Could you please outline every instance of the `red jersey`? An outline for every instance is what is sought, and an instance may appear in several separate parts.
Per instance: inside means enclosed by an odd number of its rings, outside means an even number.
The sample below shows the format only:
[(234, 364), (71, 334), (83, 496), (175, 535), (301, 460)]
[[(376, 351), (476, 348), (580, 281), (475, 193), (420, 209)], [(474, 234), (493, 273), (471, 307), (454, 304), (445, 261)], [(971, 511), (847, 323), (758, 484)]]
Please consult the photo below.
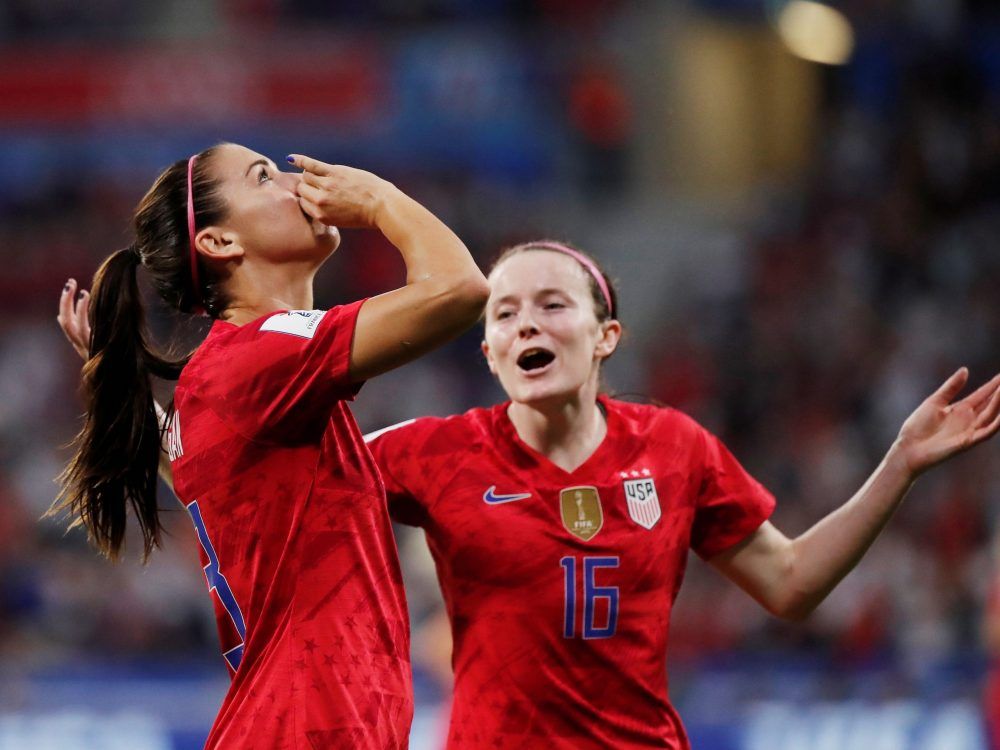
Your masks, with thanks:
[(774, 498), (746, 472), (719, 441), (680, 411), (599, 398), (607, 420), (607, 435), (593, 455), (572, 473), (563, 470), (521, 441), (507, 415), (508, 403), (447, 418), (422, 418), (374, 436), (369, 444), (380, 467), (394, 519), (425, 528), (453, 629), (455, 684), (448, 747), (483, 750), (524, 749), (689, 748), (684, 729), (668, 698), (666, 666), (670, 612), (684, 573), (688, 547), (707, 559), (746, 538), (771, 515)]
[(379, 474), (346, 403), (357, 391), (348, 376), (351, 343), (360, 302), (326, 311), (297, 311), (272, 314), (240, 327), (218, 320), (183, 372), (175, 393), (176, 410), (167, 436), (176, 492), (193, 519), (202, 549), (202, 562), (215, 607), (222, 648), (233, 679), (205, 748), (227, 750), (309, 750), (349, 748), (380, 750), (406, 748), (412, 712), (408, 620), (395, 546)]

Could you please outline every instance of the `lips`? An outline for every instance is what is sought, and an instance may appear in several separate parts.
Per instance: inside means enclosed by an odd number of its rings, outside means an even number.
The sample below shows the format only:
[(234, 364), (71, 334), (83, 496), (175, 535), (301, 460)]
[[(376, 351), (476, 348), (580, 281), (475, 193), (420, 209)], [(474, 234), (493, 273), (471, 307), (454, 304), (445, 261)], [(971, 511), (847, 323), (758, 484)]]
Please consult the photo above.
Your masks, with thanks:
[(524, 372), (529, 373), (540, 371), (548, 367), (555, 359), (555, 354), (551, 351), (547, 349), (539, 347), (535, 347), (524, 350), (518, 357), (516, 362), (518, 367)]

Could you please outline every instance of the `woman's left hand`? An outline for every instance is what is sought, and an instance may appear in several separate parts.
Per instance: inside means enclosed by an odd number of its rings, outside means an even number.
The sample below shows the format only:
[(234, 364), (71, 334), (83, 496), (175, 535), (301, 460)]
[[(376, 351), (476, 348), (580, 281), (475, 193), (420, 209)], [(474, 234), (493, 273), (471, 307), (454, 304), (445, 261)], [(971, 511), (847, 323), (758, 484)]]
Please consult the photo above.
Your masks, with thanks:
[(960, 401), (952, 402), (967, 383), (969, 376), (968, 368), (962, 367), (916, 409), (903, 424), (892, 450), (898, 454), (914, 478), (935, 465), (990, 438), (1000, 430), (1000, 374)]
[(91, 335), (91, 330), (88, 316), (90, 296), (88, 290), (80, 290), (79, 295), (76, 294), (77, 288), (77, 282), (73, 279), (69, 279), (64, 286), (60, 298), (57, 320), (66, 337), (75, 350), (85, 361), (89, 359), (89, 351)]

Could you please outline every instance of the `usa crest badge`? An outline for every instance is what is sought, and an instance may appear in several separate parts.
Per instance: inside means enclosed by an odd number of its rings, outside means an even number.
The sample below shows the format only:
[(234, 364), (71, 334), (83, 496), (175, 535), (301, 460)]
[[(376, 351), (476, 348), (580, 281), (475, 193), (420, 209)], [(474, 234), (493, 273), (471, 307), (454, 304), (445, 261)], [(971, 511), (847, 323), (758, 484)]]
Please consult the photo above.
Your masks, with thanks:
[(636, 523), (646, 529), (651, 529), (659, 520), (661, 516), (661, 508), (655, 485), (651, 476), (623, 481), (623, 484), (630, 518)]
[(603, 525), (603, 513), (597, 487), (589, 486), (580, 486), (563, 489), (560, 493), (561, 514), (564, 526), (570, 533), (584, 541), (588, 541), (598, 533)]

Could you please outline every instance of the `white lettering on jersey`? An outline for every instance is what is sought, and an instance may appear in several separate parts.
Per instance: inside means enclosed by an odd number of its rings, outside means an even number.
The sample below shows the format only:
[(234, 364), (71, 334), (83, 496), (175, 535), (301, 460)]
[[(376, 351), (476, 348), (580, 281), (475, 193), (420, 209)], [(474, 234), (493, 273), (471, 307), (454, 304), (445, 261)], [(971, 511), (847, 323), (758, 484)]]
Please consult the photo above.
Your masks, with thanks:
[(314, 336), (316, 330), (327, 311), (317, 310), (310, 311), (292, 311), (276, 314), (268, 318), (261, 326), (260, 331), (270, 331), (288, 334), (310, 339)]
[(623, 482), (630, 518), (645, 529), (650, 529), (657, 523), (661, 516), (661, 508), (655, 485), (651, 477), (627, 480)]
[(175, 410), (172, 415), (171, 421), (167, 429), (165, 440), (168, 457), (171, 462), (175, 461), (183, 455), (183, 448), (181, 438), (179, 412)]

